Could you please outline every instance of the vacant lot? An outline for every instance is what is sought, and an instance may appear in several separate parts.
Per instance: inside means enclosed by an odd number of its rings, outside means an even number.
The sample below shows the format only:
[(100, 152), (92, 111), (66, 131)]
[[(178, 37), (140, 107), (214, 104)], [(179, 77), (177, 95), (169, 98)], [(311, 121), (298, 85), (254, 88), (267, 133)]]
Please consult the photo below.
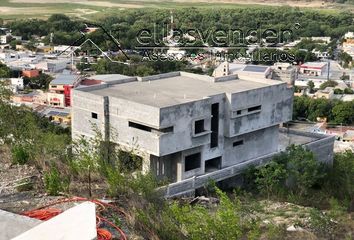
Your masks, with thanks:
[(354, 6), (328, 3), (323, 1), (298, 1), (266, 0), (209, 0), (179, 0), (165, 1), (143, 0), (129, 0), (125, 1), (119, 0), (96, 0), (92, 1), (88, 0), (0, 0), (0, 17), (4, 19), (24, 18), (33, 17), (45, 18), (54, 13), (63, 13), (83, 18), (89, 18), (98, 13), (103, 14), (119, 10), (141, 8), (169, 8), (196, 7), (213, 8), (217, 7), (230, 8), (241, 8), (259, 6), (288, 6), (312, 9), (317, 9), (323, 11), (335, 12), (340, 9), (354, 10)]

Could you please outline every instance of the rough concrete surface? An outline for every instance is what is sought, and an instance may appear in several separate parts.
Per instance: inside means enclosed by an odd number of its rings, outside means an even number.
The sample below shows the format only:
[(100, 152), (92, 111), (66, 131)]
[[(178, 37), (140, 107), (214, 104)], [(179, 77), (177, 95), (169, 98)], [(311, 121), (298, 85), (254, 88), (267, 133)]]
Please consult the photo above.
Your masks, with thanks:
[(97, 235), (96, 228), (96, 219), (95, 204), (90, 202), (85, 202), (68, 210), (57, 216), (37, 226), (12, 239), (15, 240), (31, 240), (29, 239), (38, 240), (78, 240), (76, 239), (85, 240), (89, 240), (96, 239)]
[(20, 215), (1, 210), (0, 211), (0, 240), (8, 240), (13, 238), (40, 224), (42, 222), (41, 221)]

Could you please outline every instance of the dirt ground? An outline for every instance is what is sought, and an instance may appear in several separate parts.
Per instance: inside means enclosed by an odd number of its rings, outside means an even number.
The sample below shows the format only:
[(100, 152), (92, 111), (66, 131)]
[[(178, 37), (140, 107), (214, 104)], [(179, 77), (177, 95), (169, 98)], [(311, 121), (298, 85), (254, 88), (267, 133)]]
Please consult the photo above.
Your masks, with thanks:
[[(253, 0), (255, 1), (249, 0), (208, 0), (210, 1), (202, 0), (175, 0), (171, 2), (177, 2), (181, 3), (186, 2), (194, 2), (196, 3), (201, 2), (216, 3), (239, 4), (251, 5), (256, 4), (262, 5), (279, 6), (285, 5), (289, 6), (298, 7), (321, 7), (328, 6), (329, 3), (322, 1), (297, 1), (291, 0), (293, 1), (285, 0)], [(74, 1), (68, 0), (10, 0), (10, 2), (15, 3), (72, 3), (88, 5), (96, 6), (109, 7), (137, 8), (143, 7), (144, 2), (150, 3), (154, 1), (137, 0), (130, 4), (128, 0), (124, 3), (115, 3), (115, 0), (109, 1), (100, 1), (78, 0), (72, 0)], [(142, 4), (136, 4), (140, 2)]]
[[(226, 7), (231, 8), (234, 3), (236, 8), (243, 5), (246, 6), (287, 6), (304, 8), (325, 11), (329, 10), (335, 12), (340, 9), (344, 8), (351, 11), (354, 11), (354, 6), (331, 3), (319, 0), (310, 1), (302, 0), (297, 1), (293, 0), (209, 0), (175, 0), (167, 1), (145, 0), (137, 0), (133, 1), (129, 0), (125, 1), (117, 0), (64, 0), (0, 0), (0, 15), (8, 19), (21, 17), (47, 17), (55, 13), (63, 13), (76, 16), (84, 19), (107, 11), (113, 9), (118, 10), (144, 8), (157, 8), (161, 7), (166, 8), (178, 8), (185, 7), (184, 2), (190, 6), (201, 7), (199, 6), (207, 7), (209, 3), (211, 6)], [(28, 5), (28, 7), (22, 7), (21, 3)], [(78, 6), (82, 5), (82, 10), (78, 10)], [(7, 3), (1, 7), (1, 2)], [(85, 9), (86, 5), (87, 12)]]
[(39, 3), (43, 4), (50, 3), (67, 3), (80, 4), (92, 6), (106, 7), (110, 7), (129, 8), (142, 8), (143, 6), (144, 5), (136, 4), (130, 4), (122, 3), (124, 4), (118, 3), (116, 3), (108, 1), (98, 1), (80, 0), (10, 0), (11, 3)]
[[(291, 0), (293, 1), (285, 0), (213, 0), (209, 1), (199, 0), (192, 0), (188, 2), (200, 2), (219, 3), (240, 4), (248, 5), (252, 5), (256, 4), (259, 5), (280, 6), (304, 7), (316, 8), (317, 7), (322, 7), (330, 5), (330, 4), (324, 1), (300, 1), (302, 0), (298, 1)], [(175, 0), (175, 2), (187, 2), (186, 0)]]

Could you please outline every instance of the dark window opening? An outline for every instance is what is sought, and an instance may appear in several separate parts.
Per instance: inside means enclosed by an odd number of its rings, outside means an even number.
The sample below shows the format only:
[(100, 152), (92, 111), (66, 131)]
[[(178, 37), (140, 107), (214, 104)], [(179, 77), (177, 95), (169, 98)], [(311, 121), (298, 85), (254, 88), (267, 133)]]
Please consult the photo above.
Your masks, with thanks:
[(156, 129), (148, 126), (133, 122), (129, 121), (128, 123), (129, 127), (135, 128), (141, 130), (149, 132), (162, 133), (166, 133), (173, 132), (173, 126), (165, 128), (160, 129)]
[(216, 157), (218, 158), (215, 158), (205, 161), (205, 172), (210, 172), (217, 171), (215, 170), (221, 169), (221, 157)]
[(236, 114), (237, 112), (237, 115), (241, 115), (242, 111), (241, 110), (237, 110)]
[(197, 134), (201, 133), (205, 131), (204, 126), (204, 120), (202, 119), (203, 120), (199, 120), (195, 121), (195, 134)]
[(248, 112), (256, 111), (261, 110), (261, 105), (257, 106), (249, 108), (248, 107)]
[(211, 138), (210, 147), (213, 148), (218, 146), (219, 125), (219, 103), (214, 103), (216, 104), (212, 104), (211, 109), (212, 116), (211, 121), (211, 129), (212, 133), (211, 134)]
[(91, 118), (96, 119), (98, 119), (98, 114), (93, 112), (91, 112)]
[(198, 168), (200, 168), (201, 160), (201, 155), (200, 153), (196, 153), (185, 157), (185, 171), (189, 171)]
[(145, 131), (151, 132), (152, 128), (144, 125), (132, 122), (129, 121), (129, 127), (135, 128), (138, 129)]
[(174, 130), (173, 126), (165, 128), (159, 130), (160, 132), (165, 133), (173, 132), (173, 128)]
[(243, 140), (239, 140), (234, 142), (233, 143), (233, 147), (241, 145), (243, 145), (244, 141)]

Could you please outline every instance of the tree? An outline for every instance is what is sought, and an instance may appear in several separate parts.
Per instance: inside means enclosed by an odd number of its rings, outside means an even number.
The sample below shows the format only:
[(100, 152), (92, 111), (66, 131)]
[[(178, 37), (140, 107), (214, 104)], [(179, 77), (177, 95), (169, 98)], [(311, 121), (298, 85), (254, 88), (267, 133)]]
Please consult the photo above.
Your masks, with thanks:
[(345, 88), (344, 90), (344, 94), (354, 94), (354, 90), (351, 88)]
[(309, 101), (308, 109), (307, 111), (308, 113), (307, 118), (312, 121), (316, 121), (318, 116), (319, 117), (324, 118), (324, 117), (328, 119), (332, 119), (332, 116), (331, 111), (333, 107), (334, 101), (322, 98), (318, 98), (320, 99), (313, 99)]
[(73, 142), (73, 156), (71, 160), (71, 166), (74, 172), (76, 172), (84, 178), (88, 185), (88, 193), (91, 198), (92, 196), (92, 189), (91, 185), (92, 179), (92, 174), (98, 171), (101, 163), (103, 162), (102, 147), (102, 136), (97, 127), (93, 126), (95, 133), (96, 131), (96, 136), (93, 138), (87, 138), (83, 136)]
[(40, 76), (30, 78), (26, 77), (24, 77), (24, 83), (25, 85), (29, 85), (30, 88), (35, 89), (39, 89), (48, 90), (49, 85), (50, 83), (53, 79), (53, 77), (47, 74), (43, 73), (42, 73), (38, 75)]
[(314, 154), (310, 151), (303, 148), (305, 147), (292, 145), (287, 148), (287, 166), (289, 175), (288, 184), (293, 190), (301, 196), (303, 196), (308, 193), (308, 190), (312, 187), (322, 179), (325, 177), (324, 168), (320, 163), (320, 162), (315, 159)]
[(281, 185), (285, 180), (287, 176), (286, 170), (284, 166), (280, 164), (275, 161), (271, 161), (270, 163), (266, 165), (259, 168), (255, 175), (256, 178), (255, 181), (260, 192), (266, 194), (268, 199), (269, 199), (271, 195), (275, 193), (279, 189)]
[(151, 75), (155, 73), (154, 69), (151, 69), (153, 68), (147, 66), (141, 65), (142, 66), (138, 66), (136, 70), (136, 74), (139, 76), (146, 76)]
[(322, 90), (326, 88), (327, 87), (334, 87), (338, 85), (338, 84), (337, 82), (332, 80), (329, 80), (325, 82), (320, 85), (320, 89)]
[(12, 49), (16, 50), (16, 45), (20, 45), (22, 42), (19, 40), (15, 40), (17, 39), (13, 40), (9, 43)]
[(333, 166), (331, 170), (330, 178), (328, 182), (330, 191), (335, 193), (335, 195), (341, 199), (347, 199), (351, 201), (354, 207), (354, 152), (347, 150), (347, 151), (340, 153), (335, 154)]
[(338, 57), (341, 62), (341, 65), (345, 68), (347, 68), (352, 61), (353, 60), (351, 56), (347, 53), (342, 51), (339, 55)]
[(295, 120), (299, 118), (308, 118), (308, 110), (309, 104), (311, 100), (309, 97), (304, 96), (300, 97), (296, 96), (294, 97), (293, 112), (293, 119)]
[(343, 94), (344, 92), (344, 91), (338, 88), (337, 88), (335, 89), (334, 90), (334, 94)]
[(0, 64), (0, 78), (7, 78), (11, 77), (11, 70), (5, 65), (1, 63)]
[(307, 84), (307, 85), (309, 88), (309, 92), (312, 93), (314, 92), (314, 88), (315, 86), (314, 82), (310, 80)]
[(334, 106), (332, 111), (334, 119), (334, 123), (335, 122), (338, 124), (346, 124), (350, 125), (354, 123), (354, 101), (349, 101), (351, 102), (340, 102), (336, 105)]

